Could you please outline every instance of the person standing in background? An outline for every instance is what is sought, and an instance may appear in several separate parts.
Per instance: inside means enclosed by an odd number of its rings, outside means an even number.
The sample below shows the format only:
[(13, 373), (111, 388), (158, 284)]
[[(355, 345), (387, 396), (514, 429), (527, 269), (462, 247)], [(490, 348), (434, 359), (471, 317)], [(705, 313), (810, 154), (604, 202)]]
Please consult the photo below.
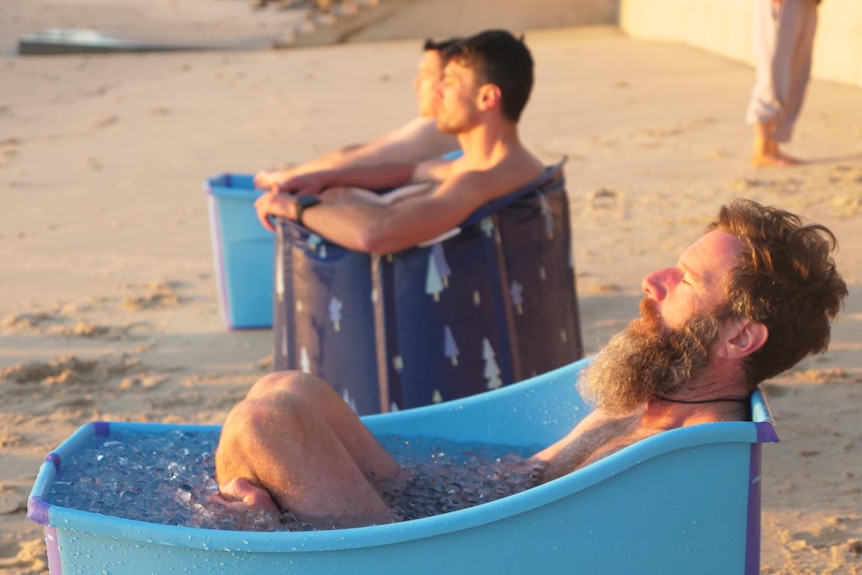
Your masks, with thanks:
[(813, 46), (817, 22), (817, 6), (821, 0), (755, 0), (754, 29), (754, 47), (757, 70), (757, 78), (747, 112), (747, 121), (754, 126), (754, 148), (752, 162), (753, 167), (784, 167), (799, 164), (800, 160), (782, 153), (778, 145), (789, 141), (803, 102), (810, 74)]

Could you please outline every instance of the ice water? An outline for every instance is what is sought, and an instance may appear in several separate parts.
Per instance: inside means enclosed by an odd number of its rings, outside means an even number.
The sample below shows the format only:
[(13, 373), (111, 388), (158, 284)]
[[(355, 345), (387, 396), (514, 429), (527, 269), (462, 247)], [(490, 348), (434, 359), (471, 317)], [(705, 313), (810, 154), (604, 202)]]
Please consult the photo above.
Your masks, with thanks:
[[(218, 442), (218, 432), (173, 430), (163, 434), (145, 434), (113, 429), (110, 436), (94, 436), (62, 461), (46, 499), (49, 504), (116, 517), (167, 525), (229, 530), (293, 531), (314, 529), (286, 512), (276, 517), (265, 511), (229, 509), (211, 497), (219, 492), (214, 472), (214, 455)], [(542, 469), (526, 458), (536, 450), (509, 446), (455, 442), (441, 438), (381, 436), (380, 441), (409, 473), (411, 479), (401, 491), (387, 495), (389, 504), (400, 519), (410, 520), (469, 507), (519, 492), (536, 484)]]

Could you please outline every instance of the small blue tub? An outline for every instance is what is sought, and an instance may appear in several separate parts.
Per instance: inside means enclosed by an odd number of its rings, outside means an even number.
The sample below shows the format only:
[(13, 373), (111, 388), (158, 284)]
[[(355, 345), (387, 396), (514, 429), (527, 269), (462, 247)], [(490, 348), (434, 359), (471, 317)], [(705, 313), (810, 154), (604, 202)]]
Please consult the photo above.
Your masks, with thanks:
[(272, 325), (273, 304), (273, 265), (274, 243), (273, 235), (259, 223), (253, 204), (260, 194), (254, 187), (252, 175), (229, 174), (225, 173), (206, 180), (210, 217), (210, 225), (217, 284), (223, 321), (229, 329), (254, 328), (268, 328)]
[[(714, 575), (759, 574), (761, 443), (778, 441), (771, 414), (761, 392), (752, 397), (752, 421), (714, 423), (678, 429), (649, 438), (564, 477), (516, 495), (468, 509), (402, 523), (341, 530), (305, 532), (234, 532), (156, 525), (53, 506), (44, 501), (58, 468), (87, 437), (97, 433), (109, 436), (116, 428), (146, 434), (163, 434), (175, 429), (212, 431), (214, 427), (123, 423), (86, 424), (49, 456), (39, 472), (29, 500), (29, 517), (45, 525), (51, 575), (118, 573), (133, 575), (202, 573), (218, 575), (248, 573), (322, 575), (480, 573), (574, 573)], [(363, 418), (374, 433), (381, 435), (433, 436), (462, 441), (481, 441), (523, 446), (546, 445), (562, 437), (587, 411), (573, 385), (584, 360), (516, 385), (452, 402)]]

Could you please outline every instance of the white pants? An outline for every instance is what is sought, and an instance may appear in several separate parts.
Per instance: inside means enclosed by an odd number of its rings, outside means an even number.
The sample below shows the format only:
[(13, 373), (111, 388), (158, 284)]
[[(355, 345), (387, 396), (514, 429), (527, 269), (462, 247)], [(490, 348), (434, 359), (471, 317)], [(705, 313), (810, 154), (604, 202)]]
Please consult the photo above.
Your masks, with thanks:
[(774, 137), (777, 142), (790, 141), (794, 125), (801, 109), (810, 75), (812, 52), (817, 21), (817, 0), (785, 0), (777, 10), (771, 0), (755, 0), (754, 29), (753, 43), (757, 67), (757, 76), (746, 118), (749, 124), (775, 122), (776, 127)]

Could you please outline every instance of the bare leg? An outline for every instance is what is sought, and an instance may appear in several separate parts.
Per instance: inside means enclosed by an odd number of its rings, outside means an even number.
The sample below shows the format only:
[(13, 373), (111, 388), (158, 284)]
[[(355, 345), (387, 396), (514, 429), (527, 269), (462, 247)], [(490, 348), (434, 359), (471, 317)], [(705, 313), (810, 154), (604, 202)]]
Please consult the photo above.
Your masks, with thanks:
[(392, 521), (392, 515), (378, 492), (398, 475), (399, 467), (338, 395), (324, 382), (312, 376), (296, 372), (283, 372), (262, 378), (250, 391), (247, 397), (230, 412), (224, 426), (216, 456), (216, 471), (220, 487), (225, 498), (244, 501), (252, 505), (267, 507), (262, 491), (267, 491), (280, 509), (290, 511), (298, 518), (320, 527), (335, 526), (351, 526)]

